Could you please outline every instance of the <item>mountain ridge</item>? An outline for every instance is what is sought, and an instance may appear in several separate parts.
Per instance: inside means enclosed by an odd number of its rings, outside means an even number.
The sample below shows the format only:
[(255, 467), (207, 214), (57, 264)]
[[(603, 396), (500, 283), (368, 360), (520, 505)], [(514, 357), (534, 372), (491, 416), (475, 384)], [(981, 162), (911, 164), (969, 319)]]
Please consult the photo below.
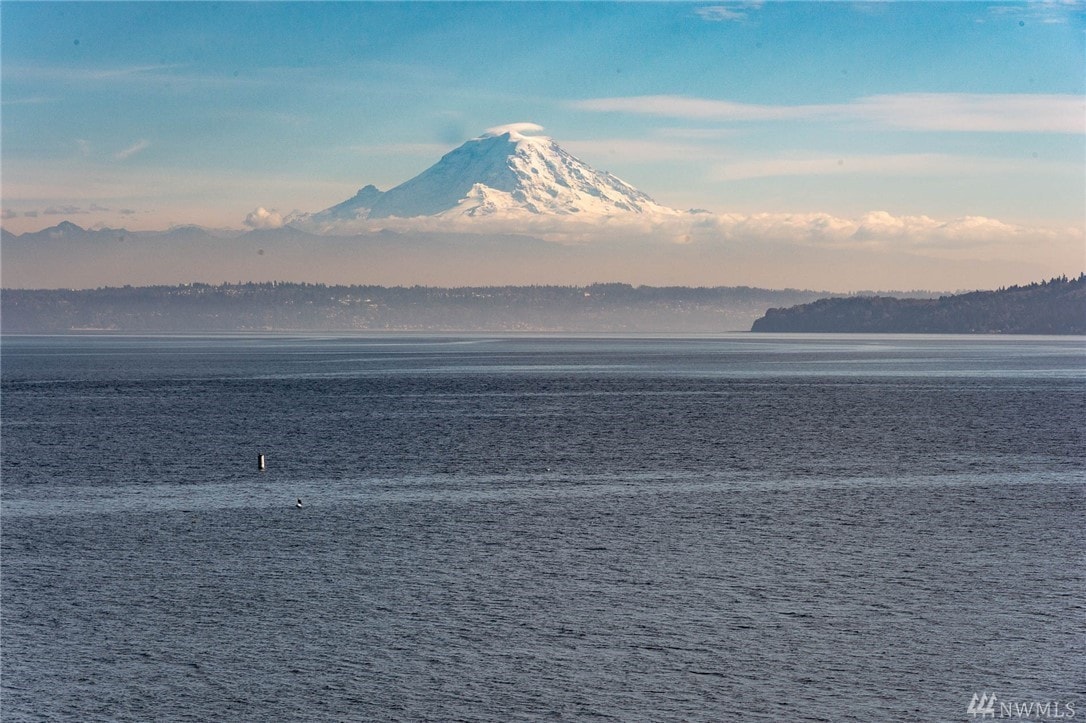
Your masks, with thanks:
[(353, 197), (322, 211), (292, 219), (293, 224), (315, 223), (319, 224), (372, 219), (435, 216), (444, 218), (461, 217), (570, 216), (603, 218), (624, 215), (677, 216), (683, 212), (663, 206), (643, 192), (608, 172), (595, 169), (566, 151), (549, 137), (526, 134), (523, 127), (540, 128), (530, 123), (493, 129), (456, 147), (420, 174), (384, 192), (367, 184)]

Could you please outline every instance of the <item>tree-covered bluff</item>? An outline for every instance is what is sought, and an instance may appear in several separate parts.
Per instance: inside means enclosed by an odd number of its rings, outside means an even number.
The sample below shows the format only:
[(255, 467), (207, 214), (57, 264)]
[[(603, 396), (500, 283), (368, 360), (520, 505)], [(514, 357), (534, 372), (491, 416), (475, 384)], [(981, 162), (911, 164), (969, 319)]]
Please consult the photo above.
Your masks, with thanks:
[(753, 332), (834, 333), (1064, 334), (1086, 334), (1086, 273), (1076, 278), (1059, 277), (1023, 286), (1011, 286), (992, 291), (978, 291), (929, 299), (883, 297), (879, 296), (827, 298), (787, 308), (771, 308), (751, 326)]

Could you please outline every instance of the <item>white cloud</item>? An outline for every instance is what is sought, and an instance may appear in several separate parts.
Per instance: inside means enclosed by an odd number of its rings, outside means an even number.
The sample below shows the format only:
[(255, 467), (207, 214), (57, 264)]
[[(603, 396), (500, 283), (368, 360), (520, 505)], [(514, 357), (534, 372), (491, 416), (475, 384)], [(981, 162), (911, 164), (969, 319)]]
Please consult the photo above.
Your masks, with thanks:
[(571, 102), (571, 106), (580, 110), (603, 112), (624, 112), (636, 114), (697, 120), (745, 121), (783, 119), (801, 117), (798, 109), (807, 107), (769, 106), (738, 103), (729, 101), (706, 99), (669, 95), (634, 96), (597, 98)]
[(149, 141), (145, 139), (141, 139), (130, 146), (114, 154), (114, 158), (117, 160), (125, 160), (147, 149), (151, 145)]
[(764, 105), (740, 103), (730, 101), (667, 95), (634, 96), (587, 99), (570, 103), (576, 109), (601, 112), (618, 112), (706, 121), (733, 122), (799, 120), (857, 121), (895, 128), (920, 131), (1027, 132), (1079, 134), (1086, 133), (1086, 98), (1078, 95), (1035, 94), (907, 93), (870, 96), (839, 104), (783, 105)]
[(949, 219), (937, 219), (924, 215), (894, 215), (886, 211), (871, 211), (859, 217), (840, 217), (825, 213), (802, 213), (794, 214), (766, 213), (749, 215), (731, 214), (719, 215), (706, 220), (713, 231), (723, 239), (783, 243), (805, 246), (819, 246), (843, 249), (879, 248), (940, 256), (968, 250), (974, 254), (977, 247), (1000, 248), (1017, 248), (1018, 253), (1028, 256), (1028, 244), (1082, 241), (1082, 229), (1057, 229), (1020, 226), (981, 216), (967, 216)]
[(502, 135), (506, 133), (522, 134), (539, 133), (545, 130), (543, 126), (530, 122), (517, 122), (493, 127), (486, 130), (484, 135), (493, 136)]
[(1068, 24), (1073, 17), (1082, 12), (1084, 4), (1081, 0), (1033, 0), (1029, 2), (1020, 4), (1000, 4), (991, 6), (987, 9), (994, 16), (1010, 16), (1016, 19), (1023, 25), (1029, 22), (1039, 22), (1043, 24)]
[(711, 22), (734, 21), (741, 21), (747, 18), (747, 13), (729, 6), (720, 5), (697, 7), (694, 12), (703, 19)]
[(860, 117), (895, 127), (912, 130), (994, 132), (1031, 132), (1081, 134), (1086, 132), (1086, 97), (1073, 95), (1039, 94), (969, 94), (911, 93), (873, 96), (860, 99), (845, 107), (854, 109)]
[(844, 217), (825, 212), (789, 213), (710, 213), (613, 216), (605, 219), (584, 219), (527, 214), (477, 217), (445, 216), (342, 221), (315, 228), (300, 218), (298, 226), (312, 232), (332, 234), (371, 233), (390, 229), (404, 234), (453, 232), (473, 234), (511, 234), (531, 236), (562, 245), (617, 246), (636, 243), (742, 247), (763, 245), (864, 250), (892, 250), (941, 257), (962, 252), (976, 253), (977, 248), (1001, 249), (1018, 248), (1017, 253), (1028, 256), (1029, 244), (1082, 242), (1083, 230), (1019, 226), (979, 215), (939, 220), (925, 215), (895, 215), (881, 209), (855, 217)]
[(11, 79), (41, 81), (56, 80), (68, 83), (97, 82), (103, 81), (112, 83), (132, 78), (159, 79), (162, 74), (185, 66), (167, 63), (166, 65), (140, 65), (105, 67), (81, 67), (34, 65), (10, 65), (4, 68), (5, 79)]
[(1040, 171), (1074, 173), (1078, 169), (1061, 162), (1044, 162), (931, 153), (905, 154), (829, 155), (798, 152), (790, 155), (766, 158), (722, 159), (709, 173), (710, 179), (718, 181), (732, 181), (772, 177), (822, 176), (858, 175), (885, 176), (961, 177), (997, 174), (1031, 174)]
[(57, 102), (60, 98), (45, 96), (32, 96), (28, 97), (12, 99), (13, 98), (7, 98), (0, 100), (0, 105), (6, 106), (29, 105), (39, 105)]
[(259, 207), (247, 215), (244, 221), (245, 226), (255, 229), (274, 229), (283, 226), (284, 222), (282, 215), (273, 209), (270, 211), (263, 207)]

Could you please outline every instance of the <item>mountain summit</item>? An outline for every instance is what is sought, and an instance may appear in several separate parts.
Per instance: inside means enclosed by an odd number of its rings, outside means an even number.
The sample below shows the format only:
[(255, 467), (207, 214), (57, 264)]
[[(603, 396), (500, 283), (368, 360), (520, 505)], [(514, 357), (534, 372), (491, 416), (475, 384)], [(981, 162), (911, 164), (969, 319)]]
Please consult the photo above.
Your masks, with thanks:
[(549, 137), (527, 134), (542, 129), (534, 124), (523, 123), (495, 128), (449, 152), (435, 164), (417, 176), (385, 192), (371, 185), (364, 187), (352, 198), (309, 217), (313, 221), (324, 222), (395, 217), (405, 218), (423, 216), (458, 217), (522, 217), (526, 215), (548, 215), (590, 217), (609, 217), (619, 215), (675, 215), (677, 211), (660, 205), (644, 193), (609, 173), (594, 169), (564, 150)]

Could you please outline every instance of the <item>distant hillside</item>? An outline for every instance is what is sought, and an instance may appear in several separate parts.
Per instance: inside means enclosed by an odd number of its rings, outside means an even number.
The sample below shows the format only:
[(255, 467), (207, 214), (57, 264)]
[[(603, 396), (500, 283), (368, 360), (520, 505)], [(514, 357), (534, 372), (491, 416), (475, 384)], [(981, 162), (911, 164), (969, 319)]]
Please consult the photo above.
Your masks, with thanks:
[(1056, 278), (1048, 281), (990, 291), (980, 291), (931, 299), (906, 299), (883, 297), (828, 298), (787, 308), (772, 308), (752, 325), (753, 332), (911, 333), (1086, 334), (1086, 273), (1076, 279)]
[(744, 330), (770, 306), (807, 302), (825, 296), (825, 292), (731, 287), (706, 288), (633, 286), (619, 283), (578, 286), (429, 287), (331, 286), (320, 284), (269, 282), (261, 283), (104, 288), (89, 290), (40, 290), (4, 289), (0, 294), (3, 332), (10, 333), (58, 333), (82, 330), (149, 332), (310, 330), (633, 332), (712, 332)]

